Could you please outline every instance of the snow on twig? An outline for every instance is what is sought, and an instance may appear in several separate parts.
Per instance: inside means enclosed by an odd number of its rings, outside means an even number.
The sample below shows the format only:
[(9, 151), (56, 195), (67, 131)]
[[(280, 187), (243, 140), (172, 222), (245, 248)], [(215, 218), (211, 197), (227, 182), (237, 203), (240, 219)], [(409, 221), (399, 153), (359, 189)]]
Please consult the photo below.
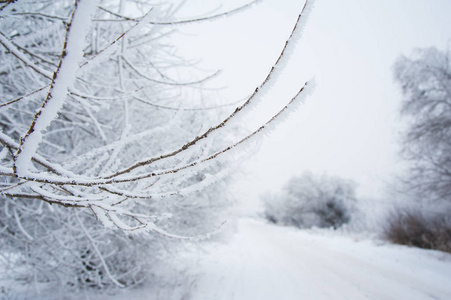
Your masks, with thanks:
[(30, 128), (21, 141), (21, 144), (17, 152), (14, 170), (17, 175), (28, 175), (31, 161), (42, 139), (42, 134), (57, 116), (63, 105), (67, 95), (67, 90), (74, 82), (78, 68), (78, 63), (83, 56), (84, 38), (90, 26), (91, 15), (95, 9), (97, 1), (89, 0), (81, 0), (76, 3), (69, 23), (67, 27), (66, 36), (60, 61), (57, 71), (53, 74), (53, 78), (50, 90), (41, 108), (36, 114)]
[(107, 179), (116, 177), (130, 172), (135, 169), (152, 164), (153, 163), (162, 159), (175, 156), (193, 146), (200, 141), (207, 138), (212, 138), (218, 135), (222, 131), (219, 129), (224, 129), (228, 123), (232, 123), (231, 121), (237, 123), (243, 120), (251, 111), (256, 106), (262, 101), (263, 95), (269, 91), (281, 75), (286, 64), (289, 60), (292, 54), (295, 44), (290, 42), (294, 39), (299, 39), (305, 23), (304, 18), (307, 18), (311, 10), (313, 1), (306, 1), (306, 2), (301, 12), (298, 17), (289, 37), (286, 42), (276, 61), (261, 84), (257, 87), (249, 98), (231, 114), (220, 123), (195, 138), (178, 149), (172, 152), (156, 157), (146, 159), (136, 163), (127, 168), (105, 177)]
[(21, 100), (29, 97), (33, 95), (37, 95), (45, 89), (49, 87), (51, 85), (47, 85), (40, 88), (25, 95), (19, 97), (15, 99), (9, 101), (5, 103), (0, 104), (0, 108), (10, 105), (17, 102)]
[[(58, 115), (69, 94), (81, 104), (76, 106), (68, 101), (69, 113), (75, 114), (78, 110), (70, 111), (72, 107), (86, 109), (86, 114), (79, 115), (76, 120), (86, 120), (98, 130), (95, 136), (96, 142), (101, 139), (107, 144), (108, 129), (116, 130), (113, 125), (103, 131), (91, 108), (96, 109), (101, 106), (96, 100), (142, 100), (135, 94), (144, 88), (140, 87), (126, 95), (124, 80), (135, 79), (180, 86), (186, 83), (154, 80), (145, 74), (121, 53), (118, 47), (133, 33), (150, 23), (150, 13), (147, 14), (98, 53), (82, 63), (85, 34), (90, 26), (91, 15), (97, 5), (91, 0), (80, 0), (72, 14), (67, 30), (61, 59), (52, 80), (48, 94), (27, 132), (19, 144), (0, 131), (0, 143), (10, 150), (1, 152), (7, 157), (0, 168), (1, 175), (13, 177), (12, 184), (27, 181), (29, 185), (16, 184), (7, 189), (6, 196), (39, 199), (47, 202), (76, 207), (88, 207), (104, 225), (134, 232), (150, 231), (170, 238), (181, 239), (200, 239), (210, 234), (194, 237), (187, 237), (170, 234), (152, 222), (154, 217), (136, 213), (146, 204), (153, 204), (160, 198), (176, 195), (185, 196), (205, 188), (227, 175), (227, 170), (216, 171), (215, 164), (230, 161), (232, 156), (246, 149), (250, 142), (269, 132), (300, 105), (312, 90), (313, 81), (306, 83), (286, 106), (255, 131), (218, 150), (209, 147), (217, 137), (249, 117), (249, 113), (262, 102), (266, 93), (270, 91), (281, 75), (291, 55), (311, 6), (311, 0), (306, 3), (277, 59), (260, 84), (249, 97), (228, 116), (213, 127), (203, 132), (198, 131), (198, 135), (181, 146), (177, 144), (161, 145), (164, 152), (158, 149), (150, 152), (165, 154), (146, 157), (145, 151), (130, 163), (117, 162), (123, 150), (145, 138), (152, 138), (153, 134), (172, 132), (173, 117), (163, 126), (135, 133), (128, 126), (128, 118), (125, 119), (121, 138), (106, 145), (96, 145), (80, 156), (75, 150), (66, 165), (53, 164), (37, 154), (38, 147), (42, 143), (45, 132)], [(112, 87), (117, 83), (105, 77), (101, 89), (107, 88), (109, 92), (87, 94), (93, 89), (87, 77), (82, 78), (80, 74), (85, 73), (93, 66), (114, 56), (119, 58), (119, 70), (127, 70), (131, 78), (122, 78), (123, 74), (119, 71), (119, 88)], [(0, 105), (3, 107), (40, 92), (43, 88)], [(194, 182), (198, 173), (213, 173)], [(97, 161), (88, 166), (84, 165), (94, 157)], [(75, 174), (71, 170), (81, 169), (80, 174)], [(28, 67), (30, 61), (22, 60)], [(77, 88), (73, 83), (78, 79)], [(129, 110), (125, 104), (125, 114)], [(123, 157), (126, 162), (130, 157)]]
[[(32, 158), (32, 160), (44, 167), (51, 172), (55, 174), (64, 176), (69, 177), (77, 177), (77, 175), (73, 173), (62, 168), (60, 165), (51, 163), (41, 156), (37, 154), (35, 154)], [(19, 148), (19, 144), (18, 144), (8, 136), (2, 132), (0, 130), (0, 143), (9, 148), (13, 150), (18, 150)], [(14, 173), (10, 172), (7, 176), (14, 176)]]
[(14, 43), (9, 40), (0, 32), (0, 44), (1, 44), (11, 53), (17, 58), (25, 64), (25, 65), (48, 79), (52, 79), (53, 73), (43, 69), (38, 66), (22, 53)]
[(124, 55), (121, 56), (125, 63), (138, 75), (144, 78), (149, 81), (156, 83), (167, 85), (182, 86), (193, 85), (203, 83), (215, 77), (220, 74), (220, 71), (217, 71), (210, 75), (209, 75), (202, 79), (189, 82), (163, 81), (154, 79), (144, 74), (134, 66), (132, 62), (129, 61)]
[(125, 38), (138, 31), (145, 26), (150, 18), (150, 14), (151, 10), (149, 10), (139, 22), (131, 27), (120, 35), (106, 47), (98, 52), (99, 53), (95, 55), (88, 60), (84, 62), (80, 65), (80, 70), (85, 73), (94, 66), (99, 63), (109, 58), (117, 49), (120, 45), (119, 41)]
[(35, 239), (24, 229), (20, 220), (20, 217), (17, 212), (17, 209), (14, 208), (14, 216), (17, 224), (21, 232), (31, 241), (32, 241)]
[(241, 12), (249, 8), (255, 4), (261, 1), (262, 0), (255, 0), (251, 2), (244, 5), (228, 11), (214, 15), (197, 18), (193, 19), (183, 20), (178, 20), (161, 22), (157, 21), (151, 21), (150, 24), (157, 25), (179, 25), (193, 23), (197, 23), (207, 21), (211, 21), (225, 17), (229, 16), (236, 13)]
[[(257, 134), (270, 132), (279, 121), (284, 119), (303, 102), (306, 97), (311, 94), (315, 85), (313, 79), (311, 82), (305, 84), (284, 108), (258, 129), (242, 139), (238, 142), (223, 149), (205, 158), (189, 163), (189, 164), (157, 172), (145, 173), (136, 175), (124, 176), (112, 179), (107, 177), (96, 179), (84, 178), (80, 177), (76, 179), (72, 178), (60, 178), (57, 176), (39, 176), (39, 174), (34, 174), (33, 180), (44, 183), (50, 183), (58, 185), (70, 185), (91, 186), (102, 185), (131, 182), (159, 176), (168, 175), (186, 170), (194, 171), (190, 169), (200, 168), (204, 169), (206, 167), (204, 163), (214, 160), (217, 157), (233, 150), (238, 150), (237, 146), (241, 146), (245, 145), (245, 142), (254, 138)], [(136, 195), (136, 198), (140, 198), (144, 195)], [(112, 190), (108, 190), (108, 192), (113, 192)], [(128, 193), (124, 193), (126, 196)]]
[[(256, 4), (262, 0), (255, 0), (246, 4), (231, 10), (213, 15), (191, 19), (180, 20), (166, 21), (153, 21), (151, 20), (147, 23), (154, 25), (180, 25), (193, 23), (197, 23), (207, 21), (211, 21), (232, 15), (237, 13), (242, 12)], [(99, 7), (100, 10), (104, 11), (113, 16), (117, 17), (119, 19), (93, 19), (93, 21), (100, 22), (138, 22), (143, 19), (128, 17), (114, 12), (103, 7)]]
[(98, 248), (95, 241), (94, 240), (87, 230), (77, 213), (76, 218), (80, 226), (88, 239), (101, 262), (109, 279), (116, 285), (119, 287), (124, 287), (123, 283), (118, 282), (111, 273), (109, 268), (102, 254)]

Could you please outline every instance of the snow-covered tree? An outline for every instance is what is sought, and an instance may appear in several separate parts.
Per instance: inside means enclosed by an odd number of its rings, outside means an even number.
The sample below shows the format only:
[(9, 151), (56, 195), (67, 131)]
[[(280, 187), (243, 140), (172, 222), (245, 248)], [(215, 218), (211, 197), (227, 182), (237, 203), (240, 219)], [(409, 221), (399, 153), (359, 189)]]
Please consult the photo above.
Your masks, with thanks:
[(410, 168), (406, 178), (407, 188), (413, 192), (417, 197), (423, 200), (440, 200), (451, 201), (451, 49), (443, 52), (434, 48), (418, 49), (412, 59), (403, 56), (398, 59), (394, 67), (395, 77), (401, 86), (404, 96), (401, 113), (408, 118), (408, 128), (404, 135), (403, 148), (404, 157), (410, 161)]
[[(307, 85), (302, 86), (285, 107), (259, 128), (247, 136), (234, 136), (233, 131), (249, 114), (282, 71), (293, 43), (287, 42), (264, 80), (244, 103), (224, 115), (207, 108), (204, 102), (186, 96), (192, 86), (197, 87), (216, 74), (209, 74), (199, 79), (183, 80), (183, 62), (178, 59), (167, 38), (174, 26), (219, 17), (225, 14), (192, 20), (174, 20), (172, 16), (176, 6), (156, 1), (120, 0), (102, 0), (48, 1), (23, 0), (6, 2), (0, 5), (0, 114), (1, 174), (0, 221), (2, 242), (0, 248), (4, 270), (38, 286), (47, 282), (80, 288), (87, 287), (131, 286), (142, 281), (145, 273), (157, 259), (170, 238), (189, 239), (205, 236), (221, 224), (221, 214), (228, 205), (225, 193), (215, 192), (225, 187), (222, 181), (230, 171), (223, 166), (240, 157), (242, 148), (259, 134), (269, 130), (300, 103), (307, 91)], [(304, 7), (288, 41), (299, 31), (307, 11)], [(158, 235), (130, 235), (151, 232)], [(212, 98), (208, 108), (215, 106)], [(212, 193), (221, 194), (213, 198)]]
[[(0, 40), (3, 46), (4, 97), (10, 100), (2, 104), (2, 118), (5, 127), (0, 135), (3, 162), (0, 172), (6, 179), (2, 193), (9, 198), (36, 199), (68, 207), (89, 208), (104, 225), (130, 231), (151, 231), (168, 235), (155, 227), (155, 219), (163, 217), (158, 214), (142, 214), (141, 208), (151, 202), (174, 195), (189, 193), (221, 178), (214, 164), (225, 161), (244, 144), (260, 132), (270, 130), (275, 120), (281, 118), (300, 102), (300, 96), (308, 86), (302, 86), (286, 107), (260, 128), (249, 135), (223, 145), (217, 141), (249, 113), (252, 108), (260, 102), (264, 93), (278, 77), (283, 68), (276, 68), (285, 62), (292, 44), (286, 43), (278, 59), (262, 83), (246, 101), (216, 125), (210, 125), (198, 136), (183, 131), (187, 128), (199, 129), (189, 116), (183, 113), (183, 100), (173, 100), (177, 93), (172, 87), (187, 84), (175, 81), (163, 73), (164, 63), (158, 61), (158, 52), (149, 57), (149, 51), (145, 44), (162, 37), (158, 29), (161, 24), (173, 24), (178, 22), (157, 22), (149, 4), (146, 13), (140, 17), (130, 17), (114, 12), (107, 1), (99, 7), (97, 1), (79, 0), (72, 4), (27, 1), (6, 3), (1, 9), (3, 26)], [(200, 173), (212, 173), (206, 179), (193, 185), (189, 178)], [(174, 108), (172, 113), (162, 109), (150, 118), (145, 112), (151, 108)], [(289, 40), (301, 27), (295, 26)], [(177, 137), (168, 139), (168, 133)], [(138, 0), (136, 6), (144, 6)]]
[(316, 177), (311, 173), (307, 172), (298, 177), (293, 177), (278, 194), (268, 195), (264, 198), (265, 206), (265, 215), (268, 220), (274, 223), (279, 223), (287, 225), (292, 225), (300, 228), (321, 227), (332, 227), (336, 228), (350, 221), (352, 211), (354, 207), (356, 199), (355, 194), (355, 184), (349, 181), (338, 177), (326, 176)]

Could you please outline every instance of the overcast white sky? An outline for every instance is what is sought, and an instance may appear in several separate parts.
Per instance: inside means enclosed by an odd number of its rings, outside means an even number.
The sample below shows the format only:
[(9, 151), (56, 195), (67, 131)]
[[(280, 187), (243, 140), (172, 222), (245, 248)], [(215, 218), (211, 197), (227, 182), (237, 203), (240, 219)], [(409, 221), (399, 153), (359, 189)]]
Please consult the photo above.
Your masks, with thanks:
[[(277, 190), (293, 175), (298, 175), (307, 170), (320, 174), (336, 175), (355, 180), (360, 185), (359, 192), (361, 196), (373, 198), (382, 197), (385, 184), (399, 168), (397, 141), (401, 124), (398, 114), (401, 96), (398, 86), (393, 80), (392, 65), (398, 56), (411, 54), (414, 48), (435, 46), (441, 49), (448, 47), (451, 36), (451, 0), (340, 0), (317, 0), (304, 32), (285, 74), (278, 87), (268, 97), (268, 102), (283, 103), (310, 77), (316, 77), (317, 87), (313, 96), (309, 98), (304, 106), (267, 138), (256, 155), (245, 167), (249, 177), (241, 183), (243, 197), (254, 197), (259, 193)], [(191, 57), (202, 59), (200, 66), (207, 69), (223, 69), (223, 74), (219, 80), (229, 87), (221, 91), (221, 97), (232, 100), (241, 98), (254, 89), (274, 62), (303, 5), (304, 0), (263, 0), (252, 8), (234, 16), (217, 21), (187, 26), (179, 29), (186, 35), (177, 38), (182, 53)], [(201, 14), (215, 8), (220, 1), (189, 0), (181, 13), (186, 15)], [(245, 1), (227, 0), (222, 9), (237, 7)], [(254, 203), (252, 199), (242, 200)]]

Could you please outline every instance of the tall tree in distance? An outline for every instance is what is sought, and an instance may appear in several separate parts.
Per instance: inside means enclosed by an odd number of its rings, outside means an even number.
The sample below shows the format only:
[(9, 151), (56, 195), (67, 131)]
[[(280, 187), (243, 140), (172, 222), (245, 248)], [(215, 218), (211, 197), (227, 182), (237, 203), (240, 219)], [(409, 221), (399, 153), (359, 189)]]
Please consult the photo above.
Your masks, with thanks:
[(404, 96), (401, 113), (408, 118), (408, 128), (404, 135), (403, 148), (403, 154), (410, 162), (410, 167), (408, 177), (406, 181), (408, 188), (423, 200), (443, 200), (451, 203), (451, 49), (443, 52), (434, 48), (418, 49), (412, 58), (402, 56), (397, 61), (394, 67), (396, 81), (400, 83)]

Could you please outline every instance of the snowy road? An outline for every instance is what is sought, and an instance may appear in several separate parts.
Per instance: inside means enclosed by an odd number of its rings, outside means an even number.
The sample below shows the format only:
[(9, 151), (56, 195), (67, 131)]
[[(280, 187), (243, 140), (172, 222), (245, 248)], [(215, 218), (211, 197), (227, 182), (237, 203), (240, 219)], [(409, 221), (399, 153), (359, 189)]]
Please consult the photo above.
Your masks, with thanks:
[(216, 245), (211, 253), (203, 259), (199, 270), (196, 287), (191, 290), (189, 299), (259, 300), (268, 299), (288, 300), (293, 299), (421, 299), (451, 299), (451, 255), (433, 251), (429, 251), (392, 245), (377, 245), (371, 240), (356, 241), (351, 238), (329, 234), (321, 234), (274, 226), (260, 221), (245, 219), (239, 222), (238, 232), (228, 244)]

